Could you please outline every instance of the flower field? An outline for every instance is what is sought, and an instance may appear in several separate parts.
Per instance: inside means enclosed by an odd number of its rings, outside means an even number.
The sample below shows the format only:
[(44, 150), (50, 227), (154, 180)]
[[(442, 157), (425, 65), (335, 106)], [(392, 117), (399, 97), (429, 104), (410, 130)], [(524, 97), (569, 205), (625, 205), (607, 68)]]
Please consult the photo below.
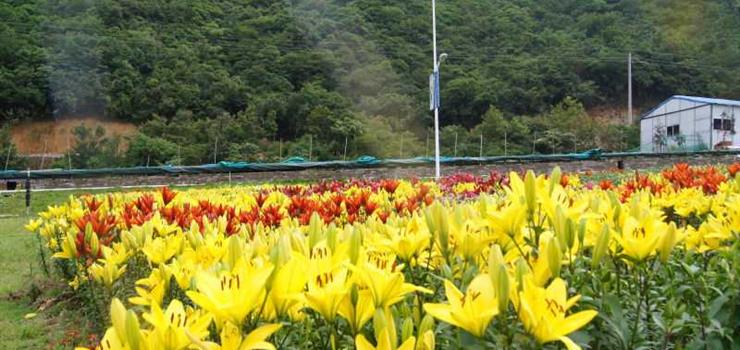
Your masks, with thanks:
[(585, 174), (561, 174), (557, 167), (549, 174), (492, 174), (484, 178), (463, 174), (447, 177), (438, 182), (415, 180), (361, 180), (300, 185), (236, 186), (176, 191), (166, 188), (150, 191), (74, 197), (41, 213), (25, 227), (41, 237), (42, 250), (52, 254), (49, 264), (69, 285), (85, 317), (98, 325), (101, 336), (79, 347), (102, 349), (362, 349), (421, 350), (467, 348), (538, 349), (731, 348), (740, 344), (737, 308), (740, 304), (737, 276), (740, 265), (740, 162), (726, 167), (692, 167), (681, 163), (660, 172), (621, 174), (613, 180), (590, 181)]

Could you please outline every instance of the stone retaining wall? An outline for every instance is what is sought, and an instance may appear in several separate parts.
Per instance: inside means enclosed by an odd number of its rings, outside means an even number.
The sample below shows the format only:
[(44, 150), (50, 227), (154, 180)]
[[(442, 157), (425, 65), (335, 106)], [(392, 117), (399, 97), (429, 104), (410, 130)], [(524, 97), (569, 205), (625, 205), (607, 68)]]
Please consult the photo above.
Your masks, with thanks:
[[(297, 171), (257, 172), (253, 173), (166, 175), (146, 176), (114, 176), (110, 177), (45, 179), (33, 180), (32, 187), (36, 189), (59, 188), (116, 187), (123, 186), (182, 185), (236, 182), (259, 183), (277, 181), (311, 181), (356, 178), (409, 178), (413, 177), (424, 178), (433, 176), (434, 170), (433, 166), (417, 166), (415, 167), (347, 169), (309, 169)], [(601, 171), (619, 168), (620, 162), (624, 170), (652, 169), (668, 167), (675, 163), (684, 162), (694, 165), (721, 164), (728, 164), (740, 161), (740, 155), (723, 153), (715, 154), (706, 153), (693, 155), (681, 154), (669, 154), (633, 156), (618, 159), (612, 158), (601, 160), (544, 162), (513, 162), (481, 165), (449, 166), (442, 166), (442, 175), (448, 175), (458, 173), (470, 173), (478, 175), (486, 175), (493, 171), (501, 172), (518, 171), (532, 169), (536, 172), (548, 172), (555, 166), (559, 166), (566, 172)]]

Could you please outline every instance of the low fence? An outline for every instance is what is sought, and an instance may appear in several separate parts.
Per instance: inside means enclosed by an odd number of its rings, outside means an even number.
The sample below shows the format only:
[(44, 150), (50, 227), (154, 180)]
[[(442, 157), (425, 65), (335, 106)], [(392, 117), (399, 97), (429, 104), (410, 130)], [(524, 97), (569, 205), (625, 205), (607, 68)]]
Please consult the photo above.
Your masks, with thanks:
[[(30, 179), (35, 189), (63, 188), (79, 188), (172, 185), (186, 185), (235, 182), (299, 181), (316, 181), (326, 179), (371, 178), (425, 178), (433, 176), (434, 158), (424, 158), (379, 160), (368, 156), (354, 161), (304, 162), (294, 159), (290, 162), (265, 164), (255, 163), (223, 163), (195, 166), (173, 166), (97, 169), (14, 171), (0, 172), (0, 180), (23, 187), (25, 181)], [(545, 172), (558, 165), (565, 171), (599, 171), (619, 168), (628, 170), (666, 167), (678, 162), (685, 162), (693, 165), (716, 164), (728, 164), (740, 161), (740, 150), (673, 153), (603, 153), (596, 151), (572, 154), (489, 157), (442, 158), (442, 174), (447, 175), (463, 172), (478, 175), (486, 175), (492, 171), (503, 172), (532, 169), (536, 171)]]

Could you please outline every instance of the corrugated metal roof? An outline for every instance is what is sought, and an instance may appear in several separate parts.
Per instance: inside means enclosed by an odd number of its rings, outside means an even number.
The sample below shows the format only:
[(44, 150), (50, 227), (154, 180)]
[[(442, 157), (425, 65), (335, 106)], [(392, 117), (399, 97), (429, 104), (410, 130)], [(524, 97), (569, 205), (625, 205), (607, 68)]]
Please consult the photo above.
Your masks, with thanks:
[(712, 104), (717, 105), (717, 104), (721, 105), (740, 106), (740, 101), (736, 100), (723, 99), (715, 98), (700, 97), (690, 96), (678, 95), (674, 95), (672, 98), (680, 99), (700, 103)]
[(674, 95), (667, 99), (662, 102), (655, 107), (651, 109), (646, 113), (642, 114), (641, 119), (644, 119), (653, 112), (661, 107), (671, 100), (676, 99), (684, 100), (697, 103), (701, 103), (709, 105), (723, 105), (736, 106), (740, 107), (740, 101), (736, 100), (702, 97), (692, 96), (678, 95)]

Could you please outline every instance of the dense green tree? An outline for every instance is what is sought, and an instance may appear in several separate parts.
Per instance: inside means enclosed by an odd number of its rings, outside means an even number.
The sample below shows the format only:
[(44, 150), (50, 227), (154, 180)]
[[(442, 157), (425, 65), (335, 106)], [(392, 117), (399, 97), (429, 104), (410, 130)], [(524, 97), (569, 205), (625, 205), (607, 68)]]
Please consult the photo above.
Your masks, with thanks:
[[(142, 164), (147, 142), (168, 148), (153, 161), (190, 164), (231, 159), (266, 160), (304, 152), (307, 139), (315, 144), (318, 157), (344, 157), (345, 139), (351, 156), (369, 153), (384, 157), (400, 154), (400, 144), (390, 144), (380, 135), (390, 135), (395, 140), (408, 133), (409, 153), (421, 154), (432, 120), (428, 108), (428, 76), (431, 70), (430, 5), (428, 1), (338, 0), (313, 1), (111, 0), (11, 0), (0, 3), (0, 122), (29, 118), (39, 119), (75, 115), (99, 115), (138, 123), (142, 132), (129, 144), (138, 148), (127, 161)], [(439, 50), (449, 55), (442, 65), (441, 110), (445, 153), (449, 153), (449, 135), (458, 134), (458, 154), (478, 155), (481, 133), (484, 137), (483, 154), (503, 154), (503, 127), (509, 153), (549, 152), (619, 145), (605, 130), (628, 130), (587, 116), (583, 111), (598, 106), (624, 105), (626, 85), (626, 54), (633, 52), (635, 103), (644, 107), (677, 93), (740, 98), (740, 10), (737, 1), (711, 0), (644, 1), (636, 0), (458, 0), (438, 3)], [(163, 141), (177, 146), (173, 154)], [(578, 100), (581, 110), (568, 109)]]
[(93, 129), (82, 124), (73, 129), (74, 143), (69, 155), (72, 168), (79, 168), (112, 167), (121, 164), (120, 153), (120, 139), (117, 137), (108, 138), (105, 130), (100, 125)]

